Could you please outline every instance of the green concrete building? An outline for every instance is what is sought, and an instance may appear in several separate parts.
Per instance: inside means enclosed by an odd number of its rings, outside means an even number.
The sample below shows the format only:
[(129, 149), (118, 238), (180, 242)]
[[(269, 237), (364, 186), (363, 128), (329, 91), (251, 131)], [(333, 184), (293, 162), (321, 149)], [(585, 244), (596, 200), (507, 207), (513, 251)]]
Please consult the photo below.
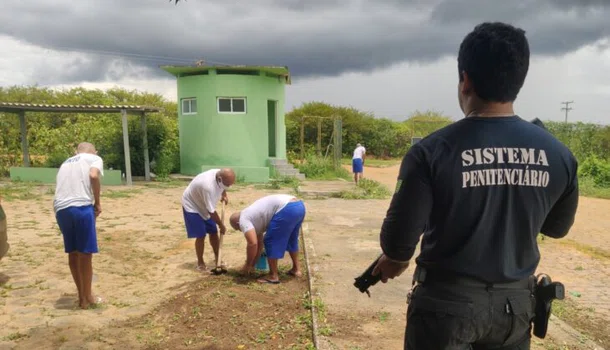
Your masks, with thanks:
[(181, 174), (194, 175), (211, 168), (230, 167), (236, 171), (238, 177), (247, 182), (266, 182), (275, 170), (284, 175), (302, 177), (286, 160), (286, 135), (284, 113), (285, 86), (291, 82), (289, 70), (285, 67), (257, 66), (161, 66), (161, 68), (177, 78), (177, 88), (180, 144)]

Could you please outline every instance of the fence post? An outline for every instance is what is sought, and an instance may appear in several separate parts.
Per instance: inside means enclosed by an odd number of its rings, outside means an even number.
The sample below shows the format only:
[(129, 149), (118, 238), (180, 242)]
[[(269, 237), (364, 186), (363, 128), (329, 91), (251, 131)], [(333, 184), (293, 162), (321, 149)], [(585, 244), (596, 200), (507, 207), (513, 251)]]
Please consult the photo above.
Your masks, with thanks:
[(322, 125), (322, 119), (321, 117), (317, 117), (317, 126), (318, 130), (317, 137), (317, 148), (318, 156), (321, 156), (321, 143)]
[(301, 118), (300, 138), (300, 145), (301, 161), (301, 165), (304, 161), (304, 122), (305, 118), (303, 115)]
[(341, 167), (342, 153), (342, 121), (339, 117), (335, 117), (334, 122), (334, 159), (333, 164), (335, 168)]

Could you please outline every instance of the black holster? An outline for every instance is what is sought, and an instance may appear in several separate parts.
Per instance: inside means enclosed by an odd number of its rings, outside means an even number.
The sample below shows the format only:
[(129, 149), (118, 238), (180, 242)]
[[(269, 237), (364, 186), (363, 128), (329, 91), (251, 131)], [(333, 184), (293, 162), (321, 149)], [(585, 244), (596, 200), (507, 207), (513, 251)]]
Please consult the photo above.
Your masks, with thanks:
[(535, 312), (535, 316), (533, 324), (533, 334), (539, 338), (544, 339), (547, 333), (548, 323), (551, 313), (552, 305), (552, 301), (556, 299), (561, 300), (565, 298), (565, 290), (564, 285), (560, 282), (552, 282), (551, 278), (548, 275), (542, 274), (537, 277), (537, 281), (534, 292), (536, 301)]

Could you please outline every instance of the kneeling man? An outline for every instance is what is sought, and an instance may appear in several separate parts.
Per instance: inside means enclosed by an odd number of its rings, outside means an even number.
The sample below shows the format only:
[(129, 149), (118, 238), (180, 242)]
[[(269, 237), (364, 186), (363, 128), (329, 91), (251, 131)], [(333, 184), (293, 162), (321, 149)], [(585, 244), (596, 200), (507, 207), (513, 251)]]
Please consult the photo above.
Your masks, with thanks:
[(300, 229), (306, 213), (304, 203), (299, 199), (293, 196), (284, 194), (274, 194), (259, 199), (243, 210), (232, 214), (230, 218), (231, 226), (236, 230), (241, 230), (244, 234), (247, 241), (247, 260), (241, 272), (248, 274), (252, 271), (264, 248), (266, 252), (270, 271), (269, 275), (257, 281), (263, 283), (279, 284), (278, 260), (284, 257), (286, 251), (289, 252), (293, 265), (289, 274), (300, 278), (301, 273), (298, 255), (298, 243)]

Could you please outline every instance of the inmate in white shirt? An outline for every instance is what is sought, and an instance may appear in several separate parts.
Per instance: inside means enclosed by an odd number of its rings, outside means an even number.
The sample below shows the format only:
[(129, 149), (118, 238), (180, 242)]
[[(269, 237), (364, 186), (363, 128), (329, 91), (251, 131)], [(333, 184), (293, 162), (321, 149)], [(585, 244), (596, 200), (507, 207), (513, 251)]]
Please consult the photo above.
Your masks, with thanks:
[(211, 169), (196, 176), (187, 187), (183, 193), (182, 204), (185, 211), (191, 213), (199, 213), (202, 218), (206, 220), (210, 220), (210, 214), (216, 211), (216, 205), (219, 201), (224, 190), (216, 180), (216, 176), (220, 169)]
[(77, 207), (90, 205), (94, 205), (94, 198), (91, 186), (90, 173), (90, 168), (98, 168), (103, 177), (103, 159), (97, 155), (86, 153), (81, 153), (67, 159), (59, 168), (56, 178), (56, 187), (54, 199), (54, 212), (70, 207)]
[(245, 209), (241, 211), (239, 223), (240, 230), (244, 233), (254, 228), (257, 235), (261, 235), (266, 232), (267, 227), (273, 216), (287, 205), (292, 200), (297, 197), (284, 194), (275, 194), (263, 197), (259, 199)]
[(365, 153), (366, 155), (366, 150), (364, 146), (360, 146), (356, 147), (353, 153), (353, 159), (357, 159), (358, 158), (362, 159), (362, 157)]

